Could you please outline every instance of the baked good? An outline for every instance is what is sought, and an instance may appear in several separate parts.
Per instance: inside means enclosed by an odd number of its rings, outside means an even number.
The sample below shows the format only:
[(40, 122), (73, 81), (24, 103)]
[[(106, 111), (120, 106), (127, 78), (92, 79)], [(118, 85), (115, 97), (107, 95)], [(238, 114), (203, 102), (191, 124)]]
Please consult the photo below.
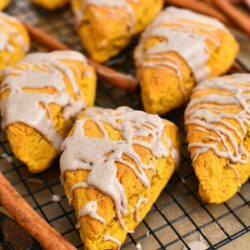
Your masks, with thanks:
[(10, 0), (1, 0), (0, 3), (0, 10), (3, 10), (8, 4), (9, 6)]
[(96, 76), (93, 68), (87, 65), (86, 61), (83, 55), (74, 51), (57, 51), (49, 53), (35, 53), (27, 55), (24, 59), (14, 66), (7, 67), (3, 71), (3, 81), (1, 87), (1, 104), (2, 128), (6, 131), (8, 140), (13, 151), (17, 158), (24, 162), (32, 173), (37, 173), (43, 171), (51, 165), (51, 163), (60, 151), (60, 145), (71, 128), (75, 118), (82, 109), (88, 106), (92, 106), (95, 98), (96, 80)]
[(199, 181), (199, 194), (204, 201), (211, 203), (220, 203), (225, 201), (232, 197), (237, 191), (241, 184), (245, 182), (250, 175), (250, 162), (249, 158), (250, 148), (250, 139), (249, 135), (250, 121), (249, 108), (250, 74), (234, 74), (218, 78), (214, 78), (202, 82), (197, 85), (192, 93), (191, 100), (186, 109), (185, 114), (185, 123), (187, 134), (188, 145), (192, 160), (194, 169)]
[(137, 70), (137, 74), (141, 87), (143, 104), (146, 112), (153, 113), (164, 114), (169, 111), (182, 105), (188, 100), (192, 89), (196, 83), (207, 78), (217, 76), (227, 71), (232, 64), (238, 51), (238, 45), (233, 36), (225, 27), (224, 25), (215, 19), (199, 14), (193, 12), (189, 10), (169, 7), (162, 11), (142, 35), (140, 42), (135, 51), (134, 56)]
[(88, 0), (71, 0), (72, 8), (76, 18), (77, 28), (79, 34), (82, 41), (83, 46), (91, 57), (97, 61), (102, 62), (106, 61), (113, 56), (117, 55), (121, 50), (127, 46), (133, 36), (142, 31), (153, 19), (163, 6), (163, 0)]
[(63, 152), (60, 160), (61, 176), (67, 196), (74, 207), (79, 220), (78, 227), (86, 249), (118, 249), (125, 239), (127, 232), (131, 232), (145, 216), (170, 178), (178, 164), (178, 159), (180, 144), (177, 127), (172, 123), (162, 119), (156, 115), (151, 115), (141, 111), (136, 111), (126, 107), (121, 107), (113, 110), (98, 108), (90, 108), (81, 113), (69, 135), (62, 145)]
[(33, 3), (40, 6), (41, 7), (46, 9), (53, 10), (64, 7), (67, 3), (69, 3), (70, 0), (32, 0)]
[(21, 59), (23, 58), (25, 54), (28, 50), (30, 45), (30, 40), (28, 34), (26, 30), (19, 20), (14, 17), (11, 16), (4, 13), (0, 12), (0, 82), (1, 80), (1, 72), (3, 68), (9, 65), (12, 65), (16, 63)]

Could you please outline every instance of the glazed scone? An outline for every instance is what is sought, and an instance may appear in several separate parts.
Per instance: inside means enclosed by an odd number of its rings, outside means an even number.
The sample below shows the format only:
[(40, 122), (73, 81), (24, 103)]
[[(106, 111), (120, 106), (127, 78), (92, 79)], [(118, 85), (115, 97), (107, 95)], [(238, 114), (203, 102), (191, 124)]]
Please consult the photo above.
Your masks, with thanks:
[(71, 0), (72, 8), (76, 18), (77, 28), (79, 34), (82, 41), (83, 46), (91, 57), (97, 61), (102, 62), (106, 61), (110, 58), (118, 54), (122, 49), (126, 47), (131, 40), (131, 38), (143, 30), (154, 18), (161, 9), (163, 5), (163, 0)]
[(32, 0), (33, 3), (38, 5), (43, 8), (51, 10), (53, 10), (64, 7), (67, 3), (69, 3), (70, 0)]
[(64, 185), (67, 196), (74, 207), (78, 218), (78, 225), (85, 248), (93, 250), (116, 249), (124, 242), (127, 232), (131, 232), (146, 215), (178, 165), (180, 144), (177, 127), (172, 123), (162, 119), (156, 115), (151, 115), (141, 111), (136, 111), (126, 107), (121, 107), (114, 110), (95, 108), (89, 108), (80, 114), (72, 130), (62, 145), (63, 152), (60, 160), (61, 174), (61, 179)]
[(250, 175), (250, 162), (249, 158), (250, 148), (250, 116), (249, 112), (250, 106), (250, 100), (249, 96), (250, 92), (250, 74), (235, 74), (231, 75), (212, 79), (201, 82), (195, 87), (189, 103), (185, 112), (185, 124), (187, 132), (187, 138), (194, 169), (199, 181), (199, 194), (204, 201), (211, 203), (221, 203), (231, 198)]
[(143, 104), (146, 112), (152, 113), (163, 114), (184, 104), (188, 99), (192, 89), (196, 83), (202, 80), (216, 76), (226, 72), (232, 64), (238, 51), (239, 46), (231, 33), (226, 29), (224, 25), (215, 19), (183, 9), (173, 7), (169, 7), (160, 13), (150, 26), (146, 30), (143, 34), (134, 54), (137, 71), (137, 76), (141, 86)]
[(9, 6), (10, 1), (11, 0), (0, 0), (0, 11), (4, 9), (8, 4)]
[(16, 63), (23, 58), (25, 54), (28, 50), (30, 45), (30, 40), (27, 32), (25, 28), (18, 19), (9, 15), (0, 12), (0, 82), (1, 80), (1, 74), (3, 68), (7, 66), (12, 65)]
[(14, 66), (7, 67), (3, 71), (3, 81), (1, 87), (1, 104), (2, 128), (6, 131), (8, 140), (13, 151), (17, 158), (24, 162), (30, 171), (34, 173), (42, 172), (49, 167), (54, 159), (60, 151), (60, 145), (71, 128), (75, 118), (83, 108), (93, 105), (95, 97), (96, 83), (96, 76), (93, 68), (87, 65), (85, 58), (82, 54), (72, 51), (56, 51), (49, 53), (35, 53), (27, 55), (24, 59)]

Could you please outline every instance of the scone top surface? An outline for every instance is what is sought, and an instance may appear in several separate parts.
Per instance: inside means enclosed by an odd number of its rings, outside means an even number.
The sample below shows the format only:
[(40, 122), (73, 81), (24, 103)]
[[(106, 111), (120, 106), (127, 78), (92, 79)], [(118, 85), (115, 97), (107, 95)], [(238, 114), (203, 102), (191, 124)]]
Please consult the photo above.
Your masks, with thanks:
[(62, 145), (63, 152), (60, 162), (62, 177), (67, 195), (74, 206), (79, 219), (81, 236), (87, 249), (116, 249), (125, 239), (126, 233), (133, 230), (146, 214), (172, 174), (176, 165), (178, 164), (179, 144), (177, 129), (172, 123), (163, 120), (158, 116), (145, 113), (141, 111), (135, 111), (127, 107), (122, 107), (115, 110), (96, 108), (86, 109), (79, 117), (69, 135)]
[(0, 81), (1, 79), (1, 70), (5, 67), (9, 65), (15, 64), (17, 62), (21, 59), (22, 59), (26, 52), (29, 50), (30, 42), (28, 34), (26, 30), (19, 20), (14, 17), (11, 16), (4, 13), (0, 12)]
[(0, 11), (4, 9), (10, 2), (10, 0), (1, 0), (0, 3)]
[(163, 6), (163, 0), (73, 0), (71, 3), (76, 19), (78, 31), (84, 47), (92, 58), (101, 62), (107, 61), (111, 57), (117, 55), (130, 41), (131, 37), (142, 31), (153, 19)]
[[(13, 150), (16, 155), (29, 166), (29, 161), (25, 158), (29, 156), (24, 152), (20, 152), (25, 146), (34, 147), (41, 158), (44, 153), (39, 147), (40, 141), (45, 140), (50, 144), (43, 150), (50, 151), (51, 146), (57, 154), (58, 153), (62, 142), (71, 127), (72, 123), (80, 111), (87, 106), (93, 105), (95, 93), (95, 74), (92, 68), (87, 65), (85, 57), (80, 53), (72, 51), (56, 51), (49, 53), (35, 53), (27, 55), (24, 59), (14, 66), (7, 67), (3, 71), (3, 81), (1, 87), (1, 105), (2, 125), (3, 129), (7, 131), (7, 135)], [(41, 136), (42, 138), (30, 145), (26, 145), (25, 141), (15, 141), (19, 136), (36, 141), (34, 138)], [(40, 165), (43, 170), (43, 165), (38, 159), (33, 159), (35, 164)], [(21, 125), (26, 128), (22, 133), (19, 128)], [(32, 128), (32, 132), (26, 132)]]
[(146, 110), (151, 113), (158, 113), (163, 114), (170, 110), (179, 106), (187, 100), (195, 83), (212, 76), (216, 76), (226, 71), (232, 63), (238, 50), (238, 46), (234, 38), (221, 22), (215, 19), (199, 14), (193, 12), (189, 10), (172, 7), (168, 7), (158, 15), (152, 23), (147, 28), (143, 34), (134, 54), (137, 70), (137, 75), (142, 87), (142, 93), (143, 103)]
[(60, 8), (64, 6), (68, 3), (69, 3), (70, 0), (32, 0), (32, 2), (46, 9), (53, 10)]
[(219, 203), (224, 201), (232, 197), (236, 193), (239, 186), (246, 181), (250, 174), (250, 169), (249, 154), (250, 150), (249, 143), (250, 112), (249, 107), (250, 100), (249, 96), (250, 90), (250, 74), (235, 74), (219, 78), (215, 78), (202, 82), (195, 87), (189, 104), (185, 112), (185, 124), (187, 129), (188, 135), (189, 148), (196, 174), (200, 180), (199, 192), (201, 196), (205, 201)]

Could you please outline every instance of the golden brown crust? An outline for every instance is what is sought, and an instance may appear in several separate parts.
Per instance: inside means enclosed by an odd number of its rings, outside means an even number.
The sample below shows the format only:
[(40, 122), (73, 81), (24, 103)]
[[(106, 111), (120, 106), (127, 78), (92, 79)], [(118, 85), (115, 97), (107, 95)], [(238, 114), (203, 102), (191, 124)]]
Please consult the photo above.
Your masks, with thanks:
[[(132, 37), (142, 31), (153, 19), (162, 7), (163, 5), (163, 0), (139, 0), (138, 2), (128, 1), (128, 5), (130, 5), (133, 11), (134, 18), (131, 18), (131, 14), (124, 8), (107, 7), (88, 4), (84, 12), (83, 20), (78, 25), (78, 30), (83, 46), (87, 51), (91, 58), (99, 62), (103, 62), (116, 55), (124, 48), (128, 45)], [(73, 11), (74, 11), (78, 17), (83, 11), (82, 0), (75, 0), (71, 2)], [(110, 17), (109, 9), (112, 9), (115, 14), (116, 18)], [(130, 30), (130, 23), (132, 19), (135, 19), (135, 24), (133, 25), (132, 32)]]
[(1, 0), (0, 3), (0, 11), (4, 9), (5, 7), (9, 5), (10, 1), (11, 0)]
[[(186, 111), (185, 119), (187, 134), (187, 138), (195, 172), (199, 180), (199, 194), (204, 201), (211, 203), (221, 203), (231, 198), (245, 181), (250, 177), (250, 163), (249, 159), (246, 163), (234, 162), (229, 159), (218, 155), (217, 150), (221, 152), (228, 152), (229, 149), (225, 150), (223, 141), (219, 139), (218, 133), (216, 130), (220, 129), (223, 135), (227, 135), (225, 141), (234, 155), (238, 152), (233, 148), (232, 143), (235, 139), (236, 145), (243, 143), (243, 147), (249, 156), (250, 152), (250, 142), (249, 131), (244, 135), (242, 139), (238, 136), (242, 133), (242, 127), (241, 127), (238, 119), (243, 119), (239, 114), (243, 111), (243, 106), (232, 107), (232, 104), (219, 104), (215, 102), (206, 102), (205, 99), (193, 105), (192, 101), (198, 100), (199, 98), (218, 94), (216, 101), (220, 99), (221, 101), (228, 96), (234, 96), (227, 88), (230, 82), (226, 81), (227, 79), (239, 77), (239, 83), (241, 83), (241, 77), (245, 74), (235, 74), (235, 75), (213, 79), (214, 83), (214, 88), (207, 87), (201, 88), (205, 82), (199, 84), (200, 88), (195, 90), (191, 98), (191, 102)], [(225, 114), (223, 119), (223, 115), (217, 114), (218, 120), (212, 123), (205, 120), (200, 118), (194, 109), (195, 107), (200, 108), (203, 112), (211, 110), (212, 107), (219, 108), (216, 110)], [(216, 88), (216, 79), (221, 79), (223, 88)], [(212, 144), (216, 145), (216, 150), (212, 149), (206, 150), (206, 145), (212, 145)], [(193, 120), (197, 114), (197, 120), (205, 122), (203, 125), (199, 125)], [(195, 143), (202, 143), (203, 146), (195, 146)], [(198, 150), (205, 150), (197, 155)], [(249, 83), (245, 82), (245, 86), (249, 85)], [(191, 111), (193, 110), (193, 115), (191, 118)], [(247, 131), (250, 130), (245, 124)], [(232, 135), (232, 139), (229, 140), (230, 136)], [(226, 114), (227, 116), (232, 118), (226, 118)], [(234, 131), (235, 128), (238, 134)], [(205, 104), (204, 108), (201, 107)]]
[[(58, 152), (44, 136), (35, 129), (23, 123), (17, 122), (16, 123), (9, 125), (6, 130), (8, 140), (13, 151), (17, 158), (24, 162), (32, 173), (38, 173), (46, 170), (57, 156)], [(86, 77), (84, 73), (86, 69), (80, 62), (67, 60), (63, 63), (71, 67), (76, 77), (77, 77), (76, 68), (82, 72), (81, 78), (75, 79), (84, 96), (84, 100), (87, 106), (91, 106), (94, 104), (96, 87), (96, 76), (93, 68), (89, 66), (86, 66), (91, 77)], [(64, 137), (66, 136), (74, 121), (71, 119), (67, 123), (63, 115), (63, 107), (50, 102), (49, 106), (55, 128), (58, 134)], [(75, 99), (70, 80), (64, 75), (65, 86), (66, 90)], [(47, 88), (45, 89), (26, 89), (25, 91), (33, 93), (43, 91), (46, 93), (52, 93), (56, 94), (53, 89)], [(6, 98), (10, 92), (6, 91), (1, 93), (1, 99)], [(39, 105), (44, 108), (42, 103)], [(16, 68), (13, 65), (13, 70)]]
[[(118, 245), (111, 241), (103, 241), (104, 235), (110, 235), (120, 241), (121, 243), (125, 240), (127, 232), (122, 227), (117, 217), (113, 201), (109, 196), (105, 195), (97, 189), (91, 188), (79, 188), (74, 190), (74, 196), (73, 205), (77, 214), (87, 202), (94, 200), (95, 201), (99, 200), (97, 214), (105, 219), (106, 223), (104, 225), (99, 221), (88, 216), (81, 217), (80, 222), (81, 225), (80, 234), (86, 249), (117, 249)], [(143, 197), (148, 198), (148, 203), (142, 203), (139, 211), (140, 221), (144, 218), (147, 213), (174, 172), (175, 164), (171, 156), (157, 160), (151, 153), (147, 148), (138, 145), (134, 145), (134, 151), (138, 153), (143, 162), (147, 162), (149, 157), (153, 163), (155, 158), (157, 161), (155, 168), (157, 174), (155, 175), (152, 169), (144, 170), (150, 181), (151, 185), (147, 188), (142, 184), (141, 180), (137, 177), (132, 169), (121, 163), (116, 163), (117, 169), (117, 178), (123, 186), (128, 202), (128, 211), (134, 209), (139, 197)], [(77, 170), (75, 171), (67, 171), (65, 175), (65, 189), (67, 197), (71, 198), (71, 189), (74, 184), (86, 181), (89, 171), (85, 170)], [(177, 128), (172, 122), (165, 121), (165, 133), (173, 141), (173, 147), (180, 151), (180, 142)], [(84, 118), (90, 119), (89, 122), (86, 122), (84, 127), (85, 135), (91, 137), (102, 137), (103, 134), (95, 123), (89, 118), (80, 113), (79, 118)], [(122, 216), (126, 226), (129, 230), (133, 230), (139, 223), (135, 221), (135, 211)], [(108, 133), (110, 139), (115, 140), (122, 139), (120, 132), (116, 130), (109, 125), (104, 123), (105, 128)], [(123, 155), (123, 159), (136, 166), (135, 162), (127, 156)], [(70, 137), (74, 131), (74, 127), (69, 135)], [(144, 138), (144, 140), (149, 140), (149, 138)]]
[(69, 4), (69, 0), (32, 0), (33, 3), (43, 8), (50, 10), (54, 10), (64, 7), (68, 2)]
[[(6, 32), (6, 27), (2, 25), (0, 28), (0, 33), (7, 34), (9, 39), (10, 44), (13, 48), (13, 50), (9, 50), (9, 52), (7, 49), (3, 50), (0, 51), (0, 82), (2, 79), (2, 74), (1, 72), (4, 67), (15, 64), (24, 57), (25, 53), (25, 52), (18, 41), (16, 39), (16, 35), (11, 32), (9, 34), (9, 29), (7, 33)], [(30, 45), (30, 39), (28, 34), (24, 26), (18, 20), (14, 21), (11, 19), (12, 17), (5, 14), (4, 14), (3, 18), (1, 15), (0, 19), (1, 18), (9, 25), (14, 29), (16, 30), (25, 44), (25, 45), (28, 49)]]
[[(152, 67), (148, 66), (142, 67), (140, 60), (145, 56), (145, 51), (165, 41), (165, 37), (161, 37), (149, 36), (145, 43), (142, 54), (140, 44), (144, 43), (144, 37), (141, 41), (135, 51), (134, 56), (137, 66), (137, 76), (141, 85), (143, 106), (145, 110), (150, 113), (163, 115), (163, 114), (181, 106), (187, 101), (193, 88), (197, 82), (191, 69), (187, 62), (178, 54), (178, 51), (170, 51), (159, 54), (162, 58), (150, 59), (144, 59), (144, 60), (153, 64), (156, 62), (164, 64), (174, 64), (178, 66), (180, 70), (180, 75), (171, 67), (166, 65), (163, 67)], [(208, 78), (220, 75), (228, 71), (232, 64), (238, 52), (239, 47), (233, 35), (223, 28), (218, 28), (211, 31), (202, 29), (203, 25), (199, 22), (198, 24), (202, 28), (196, 28), (198, 34), (206, 35), (209, 37), (204, 41), (209, 50), (209, 58), (205, 65), (210, 71)], [(175, 27), (175, 24), (167, 23), (165, 24), (160, 27)], [(191, 32), (193, 27), (185, 28)], [(217, 46), (212, 40), (218, 41)], [(168, 59), (164, 59), (164, 57), (169, 57)], [(183, 92), (181, 89), (183, 86)]]

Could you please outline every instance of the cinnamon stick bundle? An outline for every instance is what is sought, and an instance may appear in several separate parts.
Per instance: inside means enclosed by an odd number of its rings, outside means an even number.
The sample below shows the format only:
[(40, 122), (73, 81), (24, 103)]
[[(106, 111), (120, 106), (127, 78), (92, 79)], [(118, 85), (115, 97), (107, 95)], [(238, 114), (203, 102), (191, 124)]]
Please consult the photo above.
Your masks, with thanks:
[(204, 2), (203, 2), (196, 0), (165, 0), (165, 3), (179, 7), (189, 9), (199, 13), (207, 15), (215, 18), (227, 25), (231, 25), (230, 19), (226, 16), (211, 6)]
[[(95, 68), (97, 74), (100, 78), (101, 79), (110, 83), (115, 86), (120, 88), (130, 93), (131, 93), (135, 92), (136, 88), (138, 85), (138, 83), (136, 79), (129, 75), (127, 75), (105, 66), (89, 58), (87, 58), (88, 63)], [(47, 48), (51, 50), (71, 50), (69, 47), (64, 44), (41, 30), (30, 25), (22, 21), (23, 24), (26, 28), (31, 38), (40, 45)]]
[(76, 250), (76, 248), (72, 245), (64, 238), (60, 234), (35, 212), (25, 200), (20, 196), (12, 185), (8, 181), (0, 171), (0, 203), (13, 217), (19, 224), (29, 232), (31, 236), (39, 242), (44, 249), (51, 250), (59, 249), (62, 250)]
[(212, 0), (212, 3), (219, 9), (236, 25), (242, 30), (249, 36), (250, 36), (250, 17), (246, 15), (231, 4), (229, 1), (225, 0)]
[(196, 12), (210, 16), (215, 18), (219, 20), (224, 23), (224, 24), (233, 28), (235, 28), (243, 32), (247, 35), (250, 36), (250, 18), (235, 7), (228, 1), (226, 0), (207, 0), (203, 1), (195, 0), (165, 0), (165, 3), (175, 6), (192, 10)]

